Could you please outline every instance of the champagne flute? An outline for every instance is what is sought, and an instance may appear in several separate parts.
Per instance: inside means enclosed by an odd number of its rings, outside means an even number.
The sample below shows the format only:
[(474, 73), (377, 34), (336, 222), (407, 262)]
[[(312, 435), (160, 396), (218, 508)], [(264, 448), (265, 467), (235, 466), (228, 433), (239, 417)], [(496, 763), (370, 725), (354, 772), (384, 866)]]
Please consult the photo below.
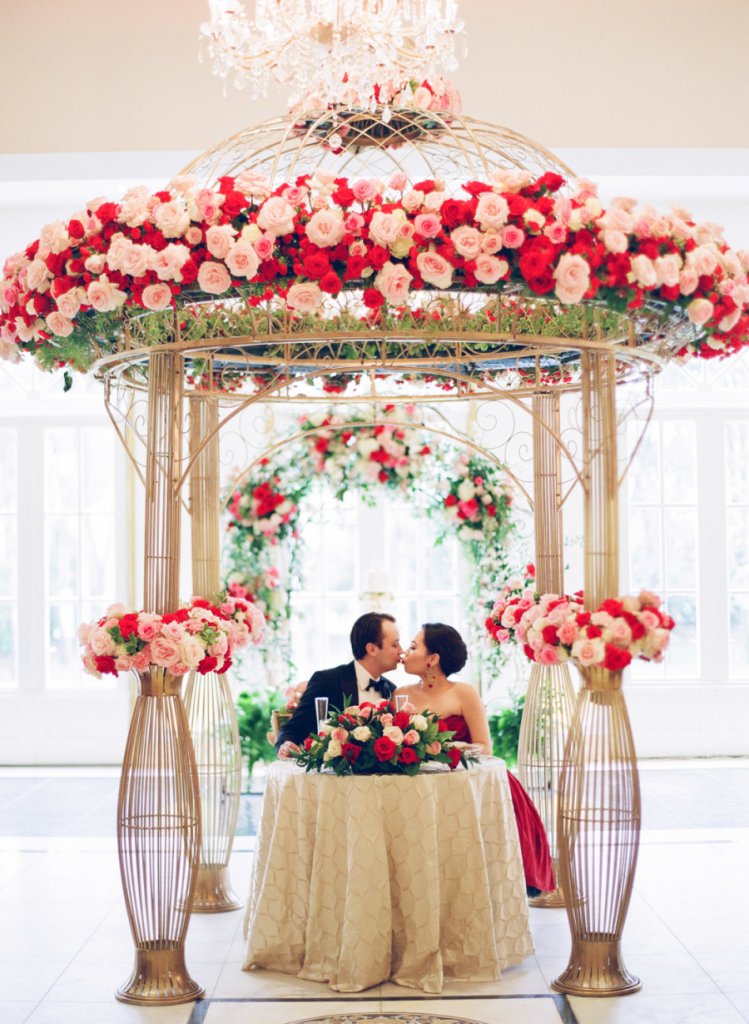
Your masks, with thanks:
[(394, 696), (396, 712), (400, 712), (405, 710), (405, 708), (408, 703), (408, 696), (404, 694), (397, 694)]
[(315, 697), (315, 705), (317, 724), (317, 732), (319, 733), (323, 724), (328, 720), (328, 711), (329, 701), (327, 697)]

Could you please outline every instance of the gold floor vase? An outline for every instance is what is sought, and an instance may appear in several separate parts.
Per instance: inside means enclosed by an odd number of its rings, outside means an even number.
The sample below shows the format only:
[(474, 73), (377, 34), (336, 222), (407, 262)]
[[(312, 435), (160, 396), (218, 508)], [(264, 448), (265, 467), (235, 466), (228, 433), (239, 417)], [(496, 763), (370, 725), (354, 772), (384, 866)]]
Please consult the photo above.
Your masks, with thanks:
[(202, 822), (199, 871), (192, 907), (195, 913), (216, 913), (234, 910), (242, 906), (242, 902), (232, 890), (228, 870), (228, 865), (238, 818), (241, 788), (241, 755), (236, 714), (227, 678), (211, 672), (205, 675), (191, 674), (186, 688), (185, 703), (196, 757)]
[(118, 803), (118, 850), (125, 902), (135, 946), (135, 965), (129, 980), (116, 991), (118, 1000), (143, 1005), (168, 1005), (192, 1001), (203, 996), (205, 990), (191, 978), (185, 964), (184, 946), (196, 881), (200, 843), (200, 817), (196, 764), (184, 705), (180, 695), (181, 680), (162, 669), (154, 668), (139, 675), (139, 692), (133, 712), (123, 764)]
[(518, 772), (520, 780), (540, 814), (547, 833), (557, 886), (553, 891), (542, 893), (529, 901), (533, 907), (558, 908), (565, 905), (559, 878), (557, 831), (557, 819), (559, 776), (562, 769), (565, 747), (575, 705), (575, 694), (567, 664), (547, 666), (534, 664), (531, 671), (521, 722), (518, 750)]
[(639, 979), (628, 972), (621, 959), (621, 939), (632, 891), (639, 845), (641, 814), (639, 778), (631, 727), (621, 687), (621, 672), (611, 673), (599, 668), (581, 669), (583, 685), (579, 693), (565, 753), (565, 763), (560, 775), (558, 829), (560, 881), (567, 898), (567, 911), (573, 941), (568, 966), (551, 985), (556, 991), (583, 996), (612, 996), (635, 992), (642, 986)]

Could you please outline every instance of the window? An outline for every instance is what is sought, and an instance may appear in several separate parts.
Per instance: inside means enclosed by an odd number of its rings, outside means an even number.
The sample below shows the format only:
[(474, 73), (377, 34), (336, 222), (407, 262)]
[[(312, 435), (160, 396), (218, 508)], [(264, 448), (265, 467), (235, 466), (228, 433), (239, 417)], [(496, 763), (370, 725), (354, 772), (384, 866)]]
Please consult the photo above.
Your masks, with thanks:
[(728, 576), (730, 677), (749, 678), (749, 420), (734, 420), (725, 424), (726, 535)]

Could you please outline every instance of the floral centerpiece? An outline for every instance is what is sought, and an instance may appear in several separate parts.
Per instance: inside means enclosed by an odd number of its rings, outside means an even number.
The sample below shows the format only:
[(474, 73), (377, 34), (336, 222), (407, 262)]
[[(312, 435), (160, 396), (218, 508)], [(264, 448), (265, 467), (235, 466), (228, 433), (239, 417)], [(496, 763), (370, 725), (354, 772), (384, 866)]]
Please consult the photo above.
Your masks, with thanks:
[[(507, 605), (500, 618), (500, 629), (487, 627), (498, 644), (514, 639), (523, 644), (523, 650), (529, 660), (550, 666), (573, 658), (581, 667), (601, 667), (611, 671), (619, 671), (628, 666), (635, 657), (655, 661), (662, 660), (675, 622), (660, 606), (662, 601), (656, 594), (643, 590), (637, 595), (605, 600), (595, 611), (585, 610), (582, 591), (573, 596), (548, 594), (522, 598), (516, 605)], [(513, 619), (512, 626), (501, 626), (503, 619), (509, 623)], [(520, 606), (527, 602), (526, 607), (520, 612)]]
[(318, 734), (308, 736), (296, 761), (309, 771), (327, 768), (339, 775), (356, 774), (400, 774), (415, 775), (423, 763), (432, 762), (445, 764), (452, 770), (461, 764), (465, 767), (474, 759), (465, 755), (462, 748), (450, 744), (454, 735), (438, 717), (428, 711), (414, 713), (405, 710), (397, 711), (394, 702), (385, 700), (375, 704), (365, 702), (333, 712)]
[(233, 648), (247, 642), (252, 632), (243, 616), (245, 611), (236, 608), (227, 615), (205, 599), (195, 598), (187, 605), (172, 613), (161, 614), (142, 611), (127, 611), (124, 605), (114, 604), (98, 622), (82, 624), (79, 630), (79, 639), (83, 648), (83, 663), (86, 671), (97, 677), (132, 670), (143, 672), (154, 666), (166, 669), (171, 675), (178, 676), (194, 670), (201, 674), (211, 672), (224, 673), (230, 668)]

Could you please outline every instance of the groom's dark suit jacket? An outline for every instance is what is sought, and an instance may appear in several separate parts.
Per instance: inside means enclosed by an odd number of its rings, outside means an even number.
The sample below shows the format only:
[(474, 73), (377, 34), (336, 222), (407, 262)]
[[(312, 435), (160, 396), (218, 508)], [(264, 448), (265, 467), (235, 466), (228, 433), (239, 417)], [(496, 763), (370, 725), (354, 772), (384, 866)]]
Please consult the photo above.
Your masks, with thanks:
[[(317, 732), (317, 725), (315, 703), (315, 697), (328, 697), (330, 711), (343, 708), (345, 698), (349, 697), (348, 704), (357, 704), (359, 698), (354, 661), (331, 669), (318, 671), (313, 674), (292, 717), (280, 730), (276, 742), (276, 750), (284, 742), (289, 740), (299, 745), (311, 733)], [(383, 676), (381, 681), (384, 685), (382, 694), (372, 689), (370, 698), (373, 703), (390, 696), (397, 686)]]

